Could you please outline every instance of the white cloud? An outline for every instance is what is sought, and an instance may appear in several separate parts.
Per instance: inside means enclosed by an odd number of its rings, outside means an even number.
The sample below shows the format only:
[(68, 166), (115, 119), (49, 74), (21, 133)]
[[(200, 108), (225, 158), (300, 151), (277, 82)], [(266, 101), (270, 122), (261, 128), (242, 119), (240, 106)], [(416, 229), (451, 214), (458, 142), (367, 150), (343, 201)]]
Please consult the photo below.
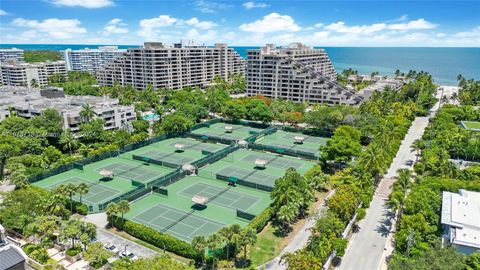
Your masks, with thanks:
[(100, 8), (104, 7), (113, 6), (114, 2), (110, 0), (52, 0), (52, 3), (57, 6), (63, 6), (74, 7), (79, 6), (77, 7), (94, 8)]
[(369, 25), (364, 25), (348, 26), (342, 21), (339, 22), (330, 24), (324, 27), (326, 29), (335, 32), (349, 34), (369, 34), (380, 31), (384, 30), (386, 28), (386, 24), (384, 23), (380, 23)]
[(152, 38), (157, 34), (156, 31), (160, 28), (171, 26), (179, 20), (168, 15), (161, 15), (155, 18), (145, 19), (144, 19), (140, 21), (140, 29), (138, 33), (141, 36), (145, 38)]
[(409, 15), (405, 14), (401, 16), (395, 19), (393, 19), (386, 22), (402, 22), (408, 20), (408, 16)]
[(177, 23), (178, 26), (186, 25), (195, 27), (206, 30), (213, 28), (213, 27), (217, 26), (217, 24), (211, 21), (201, 21), (197, 18), (195, 17), (190, 18), (192, 19), (186, 20), (179, 20)]
[(478, 38), (480, 41), (480, 26), (478, 26), (470, 31), (466, 31), (460, 32), (455, 33), (453, 36), (459, 38)]
[(260, 20), (250, 23), (240, 25), (240, 29), (247, 32), (263, 33), (276, 32), (282, 31), (295, 32), (301, 30), (301, 27), (296, 24), (293, 18), (287, 15), (281, 15), (277, 13), (272, 13), (265, 16)]
[(407, 31), (410, 30), (417, 30), (432, 29), (437, 27), (438, 25), (427, 21), (422, 18), (417, 20), (406, 22), (408, 23), (401, 23), (388, 25), (388, 29), (395, 30)]
[(80, 21), (76, 19), (61, 19), (53, 18), (47, 19), (43, 21), (31, 20), (27, 20), (22, 18), (18, 18), (11, 22), (14, 26), (21, 27), (31, 28), (31, 30), (35, 30), (46, 34), (55, 39), (68, 39), (76, 37), (87, 32), (85, 28), (81, 27)]
[(1, 9), (0, 10), (0, 16), (4, 16), (9, 14), (5, 11)]
[(319, 28), (325, 25), (322, 23), (318, 23), (314, 25), (314, 27)]
[(213, 30), (209, 30), (206, 32), (201, 33), (196, 29), (191, 29), (186, 32), (186, 33), (181, 36), (186, 39), (193, 40), (199, 44), (212, 42), (212, 40), (216, 40), (218, 39), (217, 32)]
[(269, 7), (269, 5), (265, 3), (249, 1), (250, 2), (247, 2), (243, 3), (243, 7), (248, 10), (250, 9), (259, 8), (265, 8)]
[(104, 34), (108, 35), (109, 34), (121, 34), (128, 33), (128, 29), (124, 26), (126, 26), (125, 22), (124, 24), (121, 19), (117, 18), (111, 20), (105, 25), (104, 30)]
[(198, 0), (194, 2), (195, 7), (197, 7), (195, 9), (203, 13), (214, 13), (220, 10), (228, 8), (233, 7), (233, 5), (222, 3), (211, 1), (202, 0)]

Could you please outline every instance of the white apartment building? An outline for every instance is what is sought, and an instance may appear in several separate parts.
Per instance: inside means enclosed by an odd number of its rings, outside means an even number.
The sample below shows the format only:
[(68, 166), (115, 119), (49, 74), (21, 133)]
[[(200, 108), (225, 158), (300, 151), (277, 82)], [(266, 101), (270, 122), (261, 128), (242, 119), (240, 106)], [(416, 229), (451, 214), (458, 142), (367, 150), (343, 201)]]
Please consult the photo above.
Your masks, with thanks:
[(2, 64), (8, 59), (16, 59), (18, 62), (23, 63), (24, 61), (24, 55), (23, 57), (24, 52), (23, 50), (15, 48), (0, 48), (0, 64)]
[(134, 106), (124, 106), (119, 104), (119, 100), (107, 97), (87, 96), (76, 96), (64, 95), (62, 88), (49, 88), (42, 90), (23, 87), (0, 87), (0, 121), (14, 114), (28, 119), (42, 114), (43, 111), (50, 108), (57, 110), (63, 118), (63, 129), (69, 129), (75, 134), (79, 129), (79, 125), (85, 122), (80, 115), (84, 105), (89, 103), (94, 113), (94, 118), (98, 118), (104, 120), (104, 130), (123, 128), (127, 128), (129, 122), (136, 120), (136, 115), (134, 110)]
[(4, 64), (0, 64), (0, 85), (17, 86), (32, 86), (32, 82), (36, 82), (36, 87), (42, 87), (48, 85), (48, 78), (52, 75), (57, 73), (66, 76), (66, 66), (64, 61), (31, 63), (23, 63), (19, 62), (14, 59), (7, 59)]
[(404, 84), (403, 80), (399, 80), (391, 78), (389, 78), (383, 79), (383, 78), (376, 81), (372, 84), (364, 88), (357, 92), (357, 95), (362, 96), (364, 101), (370, 99), (374, 92), (382, 92), (384, 91), (386, 87), (388, 87), (395, 91), (398, 91)]
[(67, 71), (81, 71), (88, 72), (94, 74), (102, 67), (109, 63), (113, 62), (116, 58), (120, 56), (128, 50), (122, 49), (118, 49), (118, 46), (101, 46), (96, 49), (90, 49), (88, 48), (77, 50), (68, 49), (63, 52), (63, 57), (67, 67)]
[(458, 251), (467, 254), (480, 251), (480, 192), (476, 192), (460, 189), (458, 193), (453, 193), (444, 191), (442, 195), (442, 204), (441, 221), (444, 231), (443, 237), (450, 243), (455, 246)]
[(152, 42), (146, 42), (142, 48), (129, 48), (126, 53), (115, 60), (111, 63), (101, 68), (97, 74), (97, 79), (100, 85), (111, 85), (118, 83), (123, 86), (130, 85), (138, 89), (145, 89), (148, 85), (152, 85), (156, 89), (162, 88), (175, 89), (181, 89), (185, 87), (198, 87), (203, 88), (209, 85), (214, 77), (219, 76), (228, 81), (232, 74), (244, 74), (245, 70), (245, 63), (243, 59), (234, 49), (230, 48), (225, 44), (217, 44), (213, 47), (201, 46), (196, 46), (191, 43), (180, 43), (173, 46), (168, 46), (162, 43)]
[(274, 44), (268, 44), (260, 49), (250, 50), (247, 51), (247, 69), (246, 73), (247, 95), (251, 96), (256, 95), (260, 95), (275, 99), (279, 98), (299, 102), (324, 103), (335, 104), (356, 104), (363, 100), (352, 91), (336, 83), (336, 72), (325, 50), (312, 48), (299, 43), (294, 43), (286, 47), (277, 48)]

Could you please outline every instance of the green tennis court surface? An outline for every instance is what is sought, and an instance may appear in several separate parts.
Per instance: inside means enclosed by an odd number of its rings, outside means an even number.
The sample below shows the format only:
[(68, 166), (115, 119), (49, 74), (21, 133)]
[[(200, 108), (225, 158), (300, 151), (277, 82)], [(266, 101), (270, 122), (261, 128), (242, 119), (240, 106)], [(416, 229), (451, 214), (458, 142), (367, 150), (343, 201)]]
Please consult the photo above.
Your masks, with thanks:
[[(319, 147), (327, 142), (329, 138), (311, 136), (300, 133), (283, 131), (284, 130), (277, 130), (275, 133), (267, 135), (260, 139), (255, 143), (259, 144), (295, 150), (315, 154), (317, 157), (319, 154)], [(303, 143), (297, 143), (295, 139), (296, 135), (297, 136), (305, 137)]]
[[(194, 134), (207, 136), (213, 136), (220, 137), (225, 139), (236, 140), (246, 139), (254, 134), (263, 130), (264, 129), (255, 128), (241, 125), (225, 123), (224, 122), (212, 124), (208, 127), (202, 127), (191, 132)], [(226, 127), (231, 127), (231, 132), (227, 131)]]
[(461, 123), (464, 128), (468, 130), (476, 131), (480, 131), (480, 122), (472, 121), (462, 121)]
[(224, 189), (210, 185), (202, 183), (196, 183), (180, 191), (178, 194), (191, 198), (195, 195), (203, 196), (209, 198), (209, 203), (215, 204), (221, 206), (234, 209), (238, 209), (244, 211), (248, 211), (250, 207), (259, 201), (260, 199), (257, 197), (239, 193), (232, 190), (230, 185)]
[(190, 242), (195, 236), (202, 235), (209, 235), (217, 231), (221, 228), (226, 226), (226, 224), (214, 221), (203, 217), (197, 216), (194, 214), (195, 210), (187, 212), (180, 210), (161, 204), (157, 204), (131, 218), (133, 221), (144, 224), (161, 232), (166, 233), (185, 241)]
[(250, 170), (245, 169), (231, 166), (228, 166), (221, 170), (216, 173), (216, 179), (222, 179), (235, 182), (239, 180), (250, 183), (254, 185), (258, 185), (268, 187), (273, 189), (275, 182), (279, 177), (277, 176), (262, 173), (261, 170), (254, 169)]
[(96, 170), (99, 171), (105, 169), (109, 170), (113, 172), (115, 177), (119, 177), (130, 180), (134, 180), (143, 183), (148, 183), (154, 180), (160, 176), (158, 172), (150, 170), (145, 168), (146, 166), (142, 164), (134, 165), (121, 162), (116, 162), (103, 167)]
[(303, 162), (304, 161), (298, 160), (291, 160), (290, 158), (284, 157), (279, 155), (273, 156), (270, 154), (266, 154), (259, 152), (255, 153), (253, 153), (246, 156), (242, 158), (242, 160), (251, 163), (258, 159), (264, 160), (268, 162), (266, 166), (271, 166), (277, 168), (283, 169), (287, 169), (291, 167), (296, 169), (301, 167)]

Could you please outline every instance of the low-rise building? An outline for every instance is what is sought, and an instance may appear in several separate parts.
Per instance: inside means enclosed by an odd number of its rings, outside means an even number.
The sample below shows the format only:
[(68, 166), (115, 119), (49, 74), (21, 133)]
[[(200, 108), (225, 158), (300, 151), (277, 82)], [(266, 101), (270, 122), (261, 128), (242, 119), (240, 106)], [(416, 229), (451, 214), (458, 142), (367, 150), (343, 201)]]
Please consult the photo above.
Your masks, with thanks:
[(309, 47), (299, 43), (294, 43), (286, 47), (281, 47), (277, 48), (274, 44), (268, 44), (264, 47), (257, 49), (247, 51), (247, 68), (246, 77), (247, 93), (249, 96), (260, 95), (276, 99), (280, 99), (291, 100), (297, 102), (303, 102), (337, 104), (357, 104), (361, 101), (361, 97), (356, 96), (354, 92), (342, 86), (336, 82), (336, 72), (325, 50)]
[(92, 49), (88, 48), (77, 50), (68, 49), (63, 52), (63, 57), (67, 67), (67, 71), (81, 71), (88, 72), (94, 74), (102, 67), (114, 61), (118, 57), (124, 54), (127, 51), (124, 49), (118, 49), (118, 46), (101, 46), (96, 49)]
[(25, 87), (0, 87), (0, 121), (14, 114), (28, 119), (42, 114), (43, 111), (50, 108), (57, 110), (63, 118), (63, 129), (69, 129), (75, 134), (79, 130), (79, 126), (86, 121), (80, 115), (84, 105), (90, 105), (94, 113), (94, 118), (101, 119), (104, 121), (104, 129), (108, 130), (128, 127), (128, 123), (136, 119), (136, 115), (134, 110), (134, 106), (124, 106), (119, 104), (119, 100), (114, 98), (91, 96), (76, 96), (64, 95), (62, 88), (49, 88), (41, 90), (37, 89), (33, 90)]
[(0, 48), (0, 64), (2, 64), (8, 59), (14, 59), (19, 62), (22, 63), (24, 62), (24, 51), (20, 49), (14, 48)]
[(2, 64), (0, 64), (0, 85), (16, 86), (20, 86), (43, 87), (48, 85), (48, 78), (54, 74), (60, 74), (66, 77), (66, 65), (64, 61), (31, 63), (26, 63), (20, 62), (15, 59), (8, 59)]
[(441, 221), (444, 231), (443, 237), (450, 243), (455, 246), (458, 251), (467, 254), (480, 251), (480, 192), (476, 192), (460, 189), (458, 193), (455, 193), (444, 191), (442, 195), (442, 204)]
[(6, 231), (4, 227), (0, 223), (0, 270), (22, 270), (26, 269), (26, 262), (28, 257), (23, 251), (22, 249), (16, 246), (11, 244), (7, 238)]
[(399, 80), (388, 78), (384, 79), (381, 79), (366, 87), (357, 92), (357, 95), (362, 96), (364, 101), (370, 99), (374, 92), (379, 91), (377, 92), (381, 92), (384, 91), (386, 87), (388, 87), (393, 90), (397, 91), (398, 90), (402, 87), (404, 83), (402, 80)]

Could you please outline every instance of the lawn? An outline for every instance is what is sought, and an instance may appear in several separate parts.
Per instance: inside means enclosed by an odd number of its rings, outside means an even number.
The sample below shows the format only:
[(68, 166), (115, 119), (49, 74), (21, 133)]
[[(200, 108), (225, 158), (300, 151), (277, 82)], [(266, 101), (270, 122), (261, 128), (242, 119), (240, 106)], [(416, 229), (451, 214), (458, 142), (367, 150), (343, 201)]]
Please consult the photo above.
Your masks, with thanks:
[(464, 128), (468, 130), (480, 131), (480, 122), (472, 121), (463, 121), (461, 122)]

